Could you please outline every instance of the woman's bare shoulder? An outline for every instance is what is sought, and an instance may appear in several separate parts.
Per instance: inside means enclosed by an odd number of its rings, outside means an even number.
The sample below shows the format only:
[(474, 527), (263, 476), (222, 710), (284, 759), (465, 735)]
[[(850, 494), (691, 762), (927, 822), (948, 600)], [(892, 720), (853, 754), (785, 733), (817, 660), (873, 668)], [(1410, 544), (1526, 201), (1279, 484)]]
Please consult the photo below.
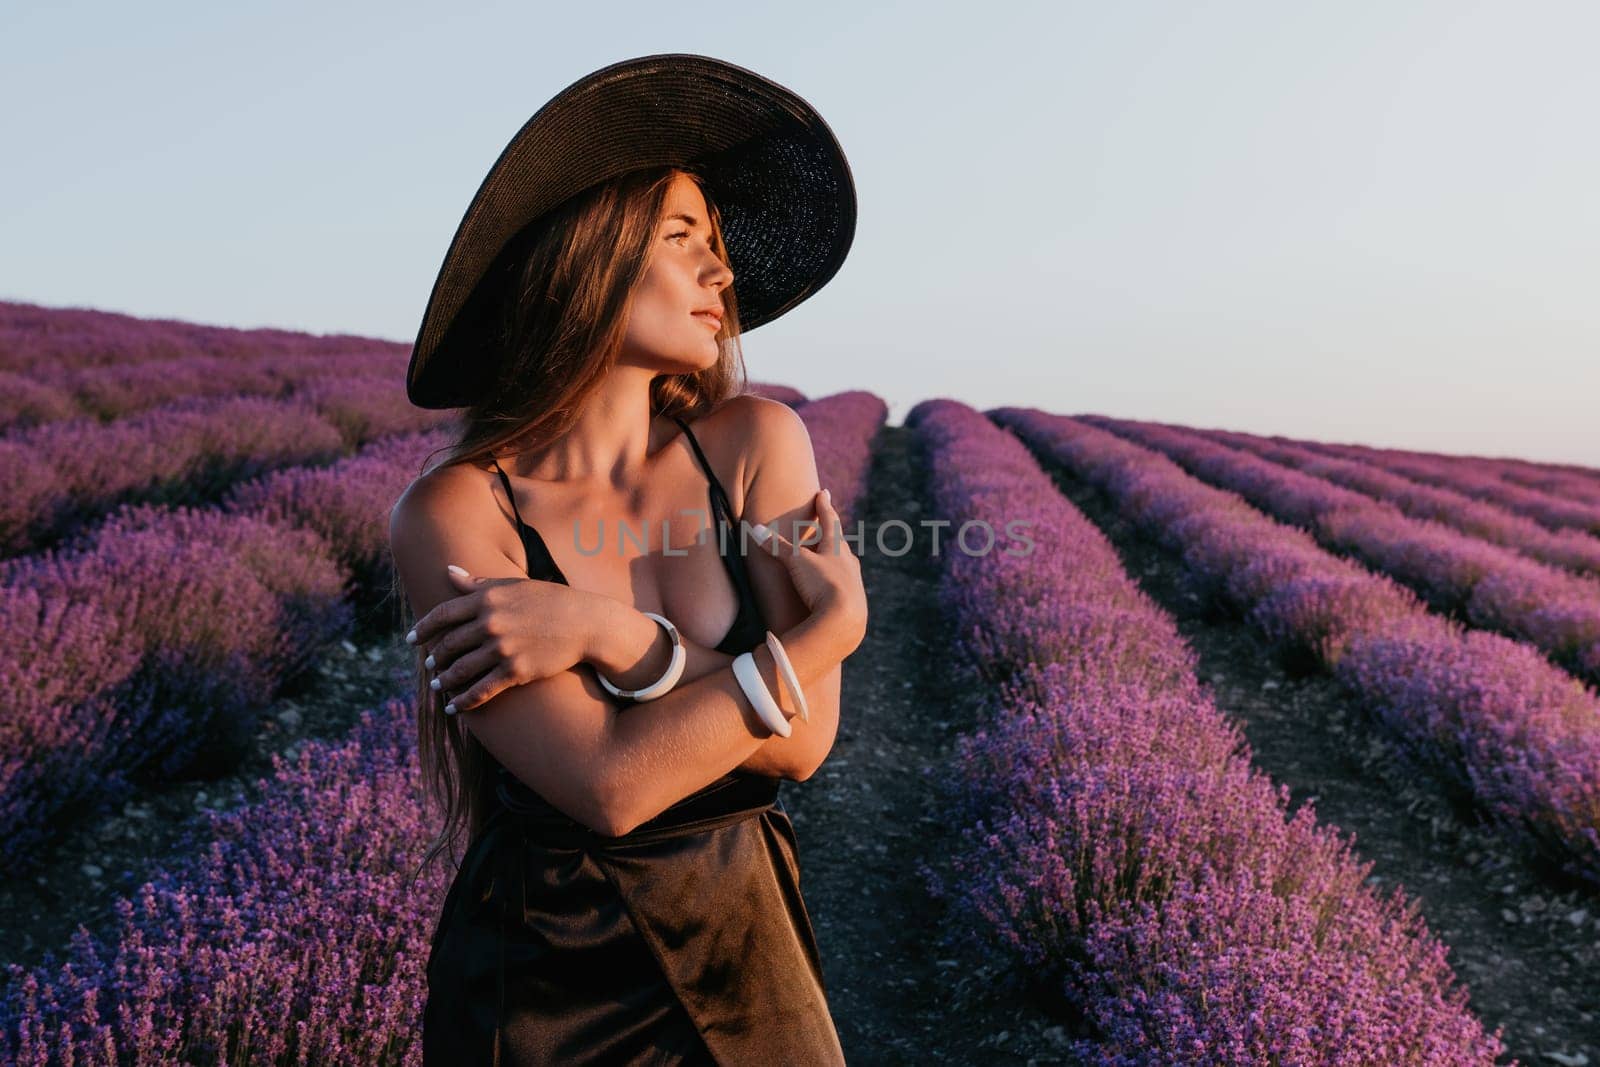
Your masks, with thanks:
[(469, 462), (457, 461), (435, 466), (416, 476), (407, 486), (400, 496), (400, 500), (412, 499), (421, 507), (432, 507), (459, 498), (467, 498), (481, 494), (481, 485), (484, 473), (483, 469)]
[(701, 421), (711, 429), (730, 460), (752, 459), (762, 447), (772, 444), (775, 437), (781, 439), (792, 435), (796, 427), (803, 430), (804, 425), (798, 414), (787, 404), (752, 393), (744, 393), (727, 400)]
[(787, 404), (751, 393), (744, 393), (725, 402), (703, 421), (710, 423), (720, 454), (712, 452), (703, 435), (701, 439), (712, 461), (719, 469), (733, 472), (733, 478), (725, 482), (730, 494), (739, 494), (732, 502), (736, 514), (743, 514), (745, 499), (763, 462), (782, 464), (797, 462), (802, 455), (809, 459), (811, 448), (808, 430), (797, 412)]
[(434, 467), (417, 476), (402, 492), (391, 510), (391, 531), (416, 524), (448, 523), (454, 527), (480, 525), (490, 530), (490, 518), (495, 512), (494, 498), (486, 483), (491, 474), (483, 467), (472, 462), (458, 461)]

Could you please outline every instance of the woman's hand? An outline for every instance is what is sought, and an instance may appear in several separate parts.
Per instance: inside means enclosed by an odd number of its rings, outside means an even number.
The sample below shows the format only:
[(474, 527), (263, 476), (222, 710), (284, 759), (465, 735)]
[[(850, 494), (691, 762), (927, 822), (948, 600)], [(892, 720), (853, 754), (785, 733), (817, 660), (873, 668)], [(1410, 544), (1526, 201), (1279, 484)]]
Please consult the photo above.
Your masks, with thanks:
[(444, 696), (452, 713), (478, 707), (506, 689), (557, 674), (578, 664), (588, 655), (596, 613), (592, 604), (593, 595), (575, 590), (561, 583), (523, 578), (483, 579), (453, 565), (446, 569), (453, 584), (464, 593), (433, 607), (407, 636), (407, 642), (426, 649), (433, 688)]
[(858, 624), (864, 634), (867, 617), (867, 602), (859, 560), (842, 537), (841, 521), (831, 502), (829, 490), (821, 490), (814, 499), (817, 538), (813, 541), (810, 520), (806, 523), (807, 530), (798, 546), (774, 529), (759, 525), (755, 531), (756, 539), (785, 565), (797, 594), (812, 614), (827, 613)]

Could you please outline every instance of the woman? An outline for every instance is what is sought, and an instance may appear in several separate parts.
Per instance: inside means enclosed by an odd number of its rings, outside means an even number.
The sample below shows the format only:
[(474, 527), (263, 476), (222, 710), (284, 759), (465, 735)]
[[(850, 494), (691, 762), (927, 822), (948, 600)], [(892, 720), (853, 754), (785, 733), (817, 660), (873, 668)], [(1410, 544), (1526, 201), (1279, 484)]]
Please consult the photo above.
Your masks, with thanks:
[[(434, 288), (408, 373), (408, 394), (423, 407), (465, 407), (460, 440), (410, 486), (392, 509), (390, 537), (398, 575), (417, 623), (420, 760), (446, 820), (430, 859), (465, 830), (469, 842), (432, 938), (423, 1038), (426, 1063), (843, 1063), (800, 884), (793, 828), (777, 796), (780, 779), (805, 780), (827, 756), (837, 728), (840, 664), (862, 641), (868, 612), (857, 559), (839, 540), (838, 517), (820, 488), (805, 424), (786, 406), (738, 392), (738, 334), (795, 306), (836, 272), (854, 231), (854, 195), (842, 154), (821, 119), (796, 96), (748, 71), (704, 57), (669, 55), (618, 63), (578, 81), (540, 110), (506, 149), (469, 207)], [(820, 541), (795, 536), (797, 520), (815, 521)], [(750, 530), (770, 551), (743, 551)]]

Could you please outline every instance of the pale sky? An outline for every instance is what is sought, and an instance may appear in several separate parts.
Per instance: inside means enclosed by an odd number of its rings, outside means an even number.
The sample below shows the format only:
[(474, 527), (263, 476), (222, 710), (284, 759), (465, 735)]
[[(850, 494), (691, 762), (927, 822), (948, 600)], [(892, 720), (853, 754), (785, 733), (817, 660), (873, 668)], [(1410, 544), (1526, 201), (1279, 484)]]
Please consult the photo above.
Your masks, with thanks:
[(591, 69), (654, 52), (700, 52), (758, 71), (811, 101), (838, 135), (852, 166), (861, 212), (850, 258), (822, 292), (744, 340), (750, 375), (818, 394), (863, 387), (887, 399), (892, 423), (922, 398), (948, 395), (979, 407), (1016, 404), (1342, 441), (1600, 463), (1600, 301), (1594, 292), (1600, 236), (1600, 140), (1592, 134), (1600, 91), (1600, 4), (1566, 2), (931, 3), (684, 4), (96, 3), (5, 0), (0, 9), (0, 298), (239, 326), (357, 333), (411, 343), (447, 245), (470, 198), (510, 137), (549, 97)]

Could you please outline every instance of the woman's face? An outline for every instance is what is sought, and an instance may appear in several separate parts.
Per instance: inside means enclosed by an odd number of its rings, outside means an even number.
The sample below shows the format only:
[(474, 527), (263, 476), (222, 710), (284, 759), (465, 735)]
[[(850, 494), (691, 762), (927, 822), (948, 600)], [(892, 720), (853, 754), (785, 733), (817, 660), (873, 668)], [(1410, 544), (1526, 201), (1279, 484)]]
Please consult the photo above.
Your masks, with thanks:
[(665, 373), (693, 373), (714, 365), (720, 353), (721, 324), (717, 317), (701, 313), (706, 309), (722, 312), (722, 291), (733, 282), (733, 272), (711, 251), (711, 229), (704, 198), (694, 181), (681, 174), (674, 177), (654, 234), (645, 273), (630, 298), (623, 355), (645, 365), (659, 368)]

